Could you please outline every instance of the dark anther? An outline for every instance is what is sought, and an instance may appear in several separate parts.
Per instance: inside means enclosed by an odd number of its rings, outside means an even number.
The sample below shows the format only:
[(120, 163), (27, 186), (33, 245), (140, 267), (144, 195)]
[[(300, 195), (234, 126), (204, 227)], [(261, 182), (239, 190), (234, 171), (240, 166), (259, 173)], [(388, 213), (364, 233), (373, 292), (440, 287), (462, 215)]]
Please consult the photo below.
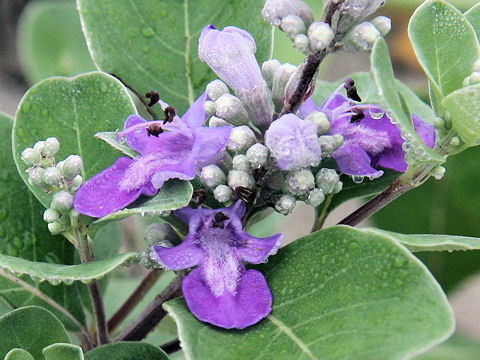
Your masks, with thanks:
[(254, 195), (252, 191), (245, 187), (239, 186), (234, 189), (234, 193), (236, 196), (236, 197), (240, 199), (247, 204), (252, 202), (254, 198)]
[(150, 99), (150, 104), (149, 102), (148, 106), (151, 107), (155, 104), (160, 100), (160, 97), (158, 92), (154, 90), (152, 90), (145, 95), (145, 96)]
[(202, 204), (206, 199), (207, 197), (207, 193), (205, 190), (201, 189), (197, 190), (195, 190), (192, 195), (191, 201), (192, 205), (192, 207), (196, 208)]
[(158, 137), (163, 131), (161, 125), (157, 124), (151, 124), (147, 129), (148, 136), (152, 135), (156, 137)]
[(364, 119), (365, 115), (363, 111), (362, 110), (357, 108), (353, 108), (351, 111), (355, 114), (351, 117), (350, 123), (355, 123), (359, 122)]
[(164, 116), (163, 123), (165, 124), (173, 121), (177, 113), (175, 108), (171, 106), (167, 106), (164, 111)]
[(360, 102), (362, 101), (359, 95), (358, 94), (357, 89), (355, 85), (354, 80), (350, 78), (346, 78), (345, 81), (344, 86), (347, 91), (347, 97), (352, 100)]
[(212, 225), (213, 228), (219, 228), (224, 229), (225, 227), (224, 221), (230, 219), (229, 217), (222, 212), (217, 212), (219, 213), (216, 213), (214, 218), (215, 220), (213, 224)]

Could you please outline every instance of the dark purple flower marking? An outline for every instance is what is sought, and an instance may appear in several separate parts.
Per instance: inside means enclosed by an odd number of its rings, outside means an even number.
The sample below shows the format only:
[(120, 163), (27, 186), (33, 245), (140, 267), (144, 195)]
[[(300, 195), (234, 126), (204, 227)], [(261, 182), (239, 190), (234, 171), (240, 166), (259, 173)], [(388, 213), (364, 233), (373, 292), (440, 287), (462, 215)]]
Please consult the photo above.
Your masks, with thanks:
[(242, 329), (258, 322), (271, 312), (272, 295), (265, 278), (259, 271), (251, 269), (246, 270), (242, 262), (257, 264), (262, 262), (277, 251), (283, 239), (282, 233), (266, 238), (256, 238), (244, 231), (241, 220), (245, 213), (246, 207), (241, 200), (229, 207), (220, 209), (186, 208), (176, 211), (178, 217), (189, 224), (189, 233), (181, 244), (172, 248), (153, 246), (154, 253), (160, 263), (169, 269), (178, 270), (198, 266), (185, 277), (182, 286), (183, 294), (189, 308), (198, 319), (221, 327)]
[[(194, 178), (197, 170), (201, 167), (214, 163), (219, 155), (225, 148), (228, 141), (231, 128), (227, 127), (208, 128), (202, 125), (207, 121), (203, 106), (206, 97), (204, 93), (181, 118), (175, 116), (172, 122), (165, 124), (161, 121), (149, 122), (137, 115), (132, 115), (126, 120), (123, 132), (119, 133), (119, 137), (125, 136), (127, 145), (140, 154), (134, 159), (123, 157), (119, 158), (113, 165), (91, 178), (80, 187), (75, 196), (74, 207), (80, 213), (95, 217), (101, 217), (125, 207), (134, 201), (141, 195), (154, 196), (167, 179), (176, 178), (189, 181)], [(159, 123), (165, 131), (156, 136), (149, 136), (147, 129), (149, 125)], [(165, 103), (161, 102), (162, 106), (167, 107)]]
[[(354, 104), (340, 94), (343, 84), (329, 97), (325, 101), (319, 109), (311, 98), (306, 101), (300, 109), (300, 114), (304, 117), (313, 111), (321, 111), (327, 115), (331, 124), (330, 135), (339, 134), (343, 136), (345, 142), (332, 154), (342, 172), (348, 175), (364, 176), (373, 179), (382, 175), (383, 171), (375, 169), (381, 167), (401, 172), (406, 172), (408, 166), (405, 160), (405, 152), (402, 147), (405, 141), (402, 137), (400, 129), (392, 123), (384, 111), (375, 105), (360, 105)], [(435, 130), (433, 126), (423, 121), (417, 115), (411, 114), (415, 129), (426, 145), (432, 148), (435, 146)], [(364, 117), (359, 121), (351, 123), (352, 117), (358, 114), (359, 109), (363, 111)], [(382, 114), (380, 118), (371, 114)]]

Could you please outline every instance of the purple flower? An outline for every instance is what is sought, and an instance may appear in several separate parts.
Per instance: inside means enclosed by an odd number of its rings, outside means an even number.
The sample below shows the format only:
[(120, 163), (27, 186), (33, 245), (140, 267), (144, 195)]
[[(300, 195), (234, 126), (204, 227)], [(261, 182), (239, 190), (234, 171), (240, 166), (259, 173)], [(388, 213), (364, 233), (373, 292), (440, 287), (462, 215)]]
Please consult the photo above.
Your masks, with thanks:
[[(339, 93), (341, 87), (327, 98), (319, 110), (311, 98), (306, 101), (299, 110), (303, 118), (313, 111), (321, 111), (327, 115), (331, 124), (330, 135), (339, 134), (343, 136), (345, 142), (332, 154), (342, 172), (348, 175), (366, 176), (373, 179), (382, 175), (383, 171), (375, 169), (379, 166), (401, 172), (405, 172), (408, 166), (404, 158), (405, 152), (402, 147), (404, 140), (398, 127), (392, 123), (384, 111), (374, 105), (360, 105), (352, 103)], [(433, 126), (423, 121), (417, 116), (412, 114), (413, 123), (416, 131), (427, 146), (433, 148), (435, 144), (435, 131)], [(351, 122), (352, 116), (356, 114), (359, 110), (363, 110), (364, 118), (356, 122)]]
[(245, 213), (246, 208), (244, 202), (238, 201), (233, 205), (222, 209), (185, 208), (175, 212), (178, 217), (189, 224), (189, 233), (181, 244), (171, 249), (154, 245), (153, 249), (158, 261), (169, 269), (178, 270), (198, 266), (185, 277), (182, 286), (183, 294), (189, 308), (198, 319), (221, 327), (242, 329), (258, 322), (271, 312), (272, 295), (265, 278), (259, 271), (251, 269), (246, 270), (242, 262), (247, 262), (257, 264), (262, 262), (277, 251), (283, 239), (282, 233), (266, 238), (255, 238), (244, 231), (241, 220)]
[(309, 120), (303, 120), (292, 114), (287, 114), (274, 121), (266, 132), (265, 137), (265, 142), (272, 155), (277, 161), (278, 167), (282, 170), (294, 170), (317, 165), (321, 162), (321, 149), (317, 135), (317, 125)]
[[(75, 196), (73, 207), (80, 213), (95, 217), (101, 217), (125, 207), (134, 201), (141, 195), (154, 196), (166, 180), (173, 178), (185, 180), (190, 180), (194, 178), (198, 169), (206, 165), (214, 163), (219, 155), (225, 148), (228, 141), (231, 128), (227, 127), (208, 128), (202, 125), (207, 121), (203, 106), (206, 97), (203, 93), (184, 115), (181, 119), (176, 115), (172, 122), (165, 124), (161, 121), (147, 121), (137, 115), (132, 115), (126, 120), (123, 132), (118, 136), (125, 136), (127, 145), (140, 154), (137, 158), (120, 157), (113, 165), (91, 178), (80, 187)], [(157, 136), (150, 136), (146, 128), (153, 124), (161, 125), (164, 131)]]
[(262, 129), (266, 129), (272, 120), (272, 110), (269, 98), (269, 92), (267, 84), (263, 78), (260, 68), (255, 58), (256, 46), (254, 39), (248, 32), (242, 29), (230, 26), (223, 29), (223, 31), (217, 30), (213, 25), (209, 25), (202, 30), (199, 42), (198, 53), (200, 60), (208, 64), (213, 71), (229, 86), (233, 89), (235, 93), (242, 101), (251, 113), (253, 123)]

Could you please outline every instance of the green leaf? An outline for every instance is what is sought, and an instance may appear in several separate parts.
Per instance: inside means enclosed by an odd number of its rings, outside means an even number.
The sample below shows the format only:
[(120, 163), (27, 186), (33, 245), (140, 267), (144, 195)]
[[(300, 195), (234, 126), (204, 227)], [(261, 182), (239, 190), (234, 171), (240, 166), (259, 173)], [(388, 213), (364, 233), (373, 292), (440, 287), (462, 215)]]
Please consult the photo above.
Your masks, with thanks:
[(428, 351), (428, 352), (415, 358), (415, 360), (477, 360), (480, 353), (480, 343), (474, 341), (458, 335), (453, 335), (450, 339)]
[(30, 354), (28, 351), (21, 349), (15, 348), (8, 352), (4, 359), (5, 360), (35, 360)]
[(110, 344), (104, 345), (88, 352), (85, 355), (85, 360), (103, 360), (107, 359), (124, 360), (135, 360), (139, 359), (146, 360), (168, 360), (168, 356), (159, 348), (150, 344), (141, 342), (118, 342)]
[(58, 77), (45, 80), (32, 87), (24, 96), (19, 106), (13, 130), (13, 147), (15, 162), (22, 177), (32, 191), (46, 208), (50, 206), (51, 196), (46, 194), (41, 190), (33, 187), (27, 182), (26, 166), (21, 160), (21, 153), (25, 148), (33, 146), (35, 142), (53, 136), (57, 137), (61, 145), (60, 151), (57, 155), (56, 161), (62, 160), (72, 153), (82, 156), (84, 167), (83, 178), (87, 179), (111, 165), (119, 155), (100, 140), (93, 138), (97, 132), (122, 128), (124, 122), (128, 116), (136, 112), (133, 102), (125, 89), (118, 80), (106, 74), (95, 72), (72, 78), (64, 78)]
[(480, 84), (477, 84), (460, 89), (450, 94), (443, 100), (442, 105), (449, 113), (452, 121), (452, 125), (460, 138), (469, 146), (479, 145), (480, 141)]
[(48, 346), (43, 349), (43, 354), (46, 360), (83, 360), (84, 358), (82, 348), (76, 345), (63, 343), (57, 343)]
[(401, 243), (407, 247), (413, 252), (424, 251), (444, 251), (467, 250), (476, 250), (480, 249), (480, 238), (450, 235), (420, 234), (402, 234), (375, 228), (366, 228), (361, 230), (362, 232), (376, 234), (390, 238)]
[(160, 2), (153, 0), (138, 1), (126, 0), (107, 0), (99, 2), (95, 0), (77, 0), (83, 27), (91, 55), (99, 69), (117, 75), (143, 95), (153, 89), (158, 91), (162, 99), (178, 109), (181, 115), (205, 89), (205, 85), (214, 78), (214, 74), (209, 70), (208, 66), (200, 62), (197, 55), (198, 41), (201, 30), (210, 23), (221, 29), (225, 26), (234, 25), (249, 31), (255, 38), (257, 46), (257, 58), (261, 61), (268, 60), (271, 46), (271, 27), (263, 19), (261, 13), (263, 2), (256, 0), (226, 1), (222, 0), (167, 0)]
[(52, 76), (72, 76), (94, 70), (95, 67), (90, 57), (82, 31), (78, 14), (75, 3), (71, 1), (56, 0), (29, 3), (24, 10), (19, 23), (18, 30), (19, 57), (25, 75), (30, 83), (35, 83)]
[(387, 109), (391, 111), (392, 119), (402, 132), (402, 136), (406, 141), (409, 146), (406, 156), (406, 160), (409, 165), (414, 162), (436, 162), (440, 163), (444, 162), (444, 158), (437, 153), (425, 144), (416, 132), (409, 111), (405, 111), (405, 102), (400, 96), (396, 87), (397, 83), (394, 76), (390, 57), (387, 45), (383, 38), (379, 38), (374, 45), (371, 56), (372, 70), (373, 76), (379, 92)]
[(57, 285), (63, 282), (69, 284), (75, 281), (89, 282), (94, 279), (99, 279), (120, 266), (126, 263), (137, 255), (135, 252), (128, 252), (111, 258), (84, 264), (74, 265), (67, 265), (53, 264), (38, 262), (34, 262), (19, 258), (4, 255), (0, 255), (0, 268), (19, 275), (28, 275), (36, 280), (46, 280), (52, 284)]
[(407, 86), (400, 81), (396, 79), (396, 86), (397, 90), (406, 102), (412, 114), (419, 116), (422, 120), (430, 124), (434, 124), (435, 113), (430, 106), (429, 106), (418, 97), (416, 93)]
[(51, 313), (43, 308), (35, 306), (28, 306), (10, 312), (0, 317), (0, 334), (3, 334), (0, 338), (0, 358), (3, 358), (12, 348), (20, 348), (26, 350), (37, 360), (43, 360), (42, 349), (49, 345), (56, 343), (69, 343), (70, 339), (62, 323)]
[(473, 64), (480, 56), (480, 47), (473, 28), (462, 13), (450, 4), (442, 0), (425, 1), (415, 12), (410, 20), (408, 33), (418, 59), (432, 85), (442, 97), (462, 87), (463, 80), (473, 72)]
[(310, 235), (296, 241), (283, 248), (265, 264), (257, 268), (264, 273), (274, 296), (273, 312), (258, 324), (241, 331), (229, 331), (202, 323), (191, 314), (182, 298), (168, 302), (164, 306), (177, 322), (181, 342), (187, 358), (199, 360), (232, 359), (345, 359), (349, 358), (362, 359), (405, 359), (426, 350), (444, 340), (453, 332), (454, 326), (453, 314), (441, 289), (426, 268), (402, 246), (387, 237), (363, 232), (346, 226), (336, 226)]
[(464, 14), (466, 18), (470, 23), (474, 29), (476, 33), (477, 37), (477, 39), (480, 39), (480, 4), (476, 4)]
[(111, 221), (117, 221), (133, 215), (140, 215), (144, 216), (151, 215), (161, 215), (170, 210), (174, 210), (187, 206), (190, 200), (193, 192), (193, 186), (188, 182), (174, 179), (166, 182), (154, 197), (143, 197), (138, 200), (128, 207), (124, 209), (110, 214), (93, 222), (92, 225), (101, 224)]
[(122, 152), (126, 155), (132, 158), (138, 157), (138, 153), (126, 145), (122, 143), (117, 141), (117, 137), (116, 132), (100, 132), (96, 134), (95, 133), (95, 137), (104, 141), (111, 146), (116, 149)]

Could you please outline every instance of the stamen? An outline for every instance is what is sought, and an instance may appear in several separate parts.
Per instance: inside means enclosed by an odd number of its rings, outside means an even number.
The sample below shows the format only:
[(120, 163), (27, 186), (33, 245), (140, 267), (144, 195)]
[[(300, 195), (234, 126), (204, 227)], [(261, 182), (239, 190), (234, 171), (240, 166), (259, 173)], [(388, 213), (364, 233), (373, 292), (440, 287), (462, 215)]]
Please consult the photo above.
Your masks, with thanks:
[(128, 134), (135, 131), (142, 129), (151, 127), (153, 125), (159, 125), (160, 127), (163, 125), (163, 121), (157, 120), (156, 121), (152, 121), (144, 122), (128, 127), (128, 128), (121, 132), (117, 132), (117, 142), (121, 142), (122, 138), (126, 136)]
[(189, 201), (193, 204), (191, 205), (193, 208), (197, 208), (205, 201), (207, 197), (207, 193), (205, 190), (201, 189), (198, 190), (195, 190), (192, 195), (191, 201)]
[(149, 102), (148, 106), (151, 107), (157, 103), (159, 102), (160, 98), (159, 94), (157, 91), (153, 90), (150, 91), (144, 96), (150, 99), (150, 104)]
[(174, 119), (177, 114), (176, 110), (175, 108), (171, 106), (167, 106), (164, 111), (164, 115), (163, 124), (173, 122)]
[(214, 219), (215, 220), (212, 224), (211, 227), (214, 228), (218, 228), (225, 229), (225, 220), (229, 220), (230, 218), (222, 212), (219, 212), (215, 214)]
[(347, 97), (352, 100), (360, 102), (362, 101), (357, 91), (354, 80), (350, 78), (346, 78), (344, 84), (344, 86), (347, 91)]
[(254, 194), (251, 190), (247, 188), (242, 186), (239, 186), (234, 189), (234, 193), (236, 196), (236, 197), (240, 199), (247, 204), (252, 202), (254, 198), (255, 195)]

